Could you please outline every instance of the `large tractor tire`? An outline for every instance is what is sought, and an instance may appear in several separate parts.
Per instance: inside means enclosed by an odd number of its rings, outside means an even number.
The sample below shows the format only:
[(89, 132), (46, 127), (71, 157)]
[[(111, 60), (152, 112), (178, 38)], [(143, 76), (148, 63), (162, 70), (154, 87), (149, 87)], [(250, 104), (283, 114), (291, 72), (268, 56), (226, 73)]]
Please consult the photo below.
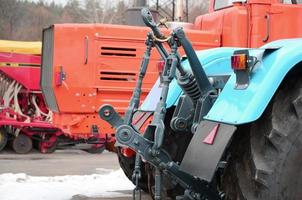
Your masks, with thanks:
[(290, 78), (281, 86), (268, 107), (262, 117), (250, 126), (250, 131), (245, 133), (240, 132), (238, 138), (235, 138), (233, 145), (238, 147), (232, 157), (229, 167), (224, 178), (224, 185), (226, 189), (226, 194), (229, 199), (282, 200), (286, 199), (297, 200), (302, 199), (302, 128), (302, 77)]
[(2, 151), (6, 145), (8, 140), (8, 135), (6, 131), (4, 130), (6, 129), (0, 128), (0, 151)]

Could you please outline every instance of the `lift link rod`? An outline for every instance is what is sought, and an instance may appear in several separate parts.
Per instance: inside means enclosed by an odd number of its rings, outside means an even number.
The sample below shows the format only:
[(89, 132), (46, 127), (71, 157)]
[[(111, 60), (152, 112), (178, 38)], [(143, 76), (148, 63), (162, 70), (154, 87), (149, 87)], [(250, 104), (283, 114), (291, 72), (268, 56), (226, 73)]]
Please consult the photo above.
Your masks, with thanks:
[[(152, 33), (148, 33), (147, 38), (145, 43), (147, 47), (143, 57), (143, 61), (142, 61), (139, 73), (137, 84), (134, 91), (128, 108), (125, 114), (124, 123), (131, 125), (133, 116), (135, 109), (136, 111), (139, 105), (142, 89), (141, 90), (142, 86), (143, 80), (145, 76), (149, 62), (152, 49), (153, 46), (154, 48), (154, 45), (152, 37)], [(133, 200), (136, 200), (137, 195), (136, 195), (138, 192), (138, 199), (140, 200), (141, 198), (141, 190), (139, 187), (139, 180), (141, 177), (141, 158), (139, 154), (137, 154), (135, 160), (135, 166), (132, 177), (133, 181), (134, 182), (136, 186), (133, 191)]]
[(140, 101), (142, 83), (146, 73), (150, 58), (152, 48), (154, 47), (153, 36), (152, 38), (152, 33), (148, 33), (145, 43), (147, 47), (143, 57), (139, 73), (139, 77), (137, 83), (130, 101), (129, 106), (126, 111), (124, 119), (120, 117), (120, 115), (112, 109), (112, 106), (106, 104), (102, 106), (99, 110), (99, 114), (101, 118), (108, 122), (116, 129), (121, 125), (126, 124), (131, 125), (132, 119), (134, 113), (137, 109), (139, 105)]
[[(156, 150), (160, 148), (162, 146), (164, 134), (164, 120), (166, 112), (166, 100), (168, 95), (169, 87), (169, 86), (175, 75), (177, 66), (179, 61), (176, 54), (177, 50), (177, 45), (178, 44), (174, 43), (170, 54), (167, 59), (162, 76), (163, 83), (162, 86), (162, 90), (160, 98), (160, 100), (158, 103), (155, 111), (153, 120), (150, 126), (150, 128), (154, 129), (155, 131), (155, 141), (153, 149)], [(147, 133), (148, 131), (148, 127), (146, 131)]]
[(145, 43), (147, 47), (143, 57), (143, 60), (141, 64), (138, 80), (131, 99), (129, 105), (129, 106), (125, 114), (124, 121), (124, 123), (129, 124), (131, 124), (134, 111), (138, 108), (140, 102), (140, 98), (142, 90), (141, 91), (143, 80), (145, 76), (149, 62), (152, 48), (154, 47), (154, 44), (152, 38), (152, 33), (148, 33), (146, 42)]
[[(99, 112), (100, 116), (106, 120), (110, 120), (114, 122), (112, 127), (116, 128), (123, 124), (131, 125), (134, 112), (136, 111), (139, 105), (142, 90), (142, 86), (143, 80), (145, 76), (149, 62), (152, 49), (152, 47), (154, 47), (153, 37), (152, 33), (148, 33), (147, 38), (145, 43), (147, 47), (143, 57), (143, 60), (140, 68), (138, 80), (132, 96), (130, 101), (129, 106), (125, 114), (124, 120), (120, 117), (118, 113), (111, 109), (109, 105), (102, 106), (102, 107)], [(133, 191), (133, 199), (136, 200), (137, 195), (136, 195), (138, 192), (138, 199), (141, 199), (141, 190), (138, 183), (140, 178), (141, 178), (141, 158), (139, 154), (137, 154), (135, 160), (135, 168), (133, 172), (132, 179), (136, 186)]]
[(173, 34), (176, 36), (179, 41), (185, 52), (191, 67), (193, 73), (195, 77), (196, 81), (201, 93), (201, 96), (207, 95), (210, 93), (216, 94), (215, 90), (210, 83), (196, 54), (192, 46), (192, 45), (185, 35), (184, 31), (182, 27), (179, 27), (173, 30)]
[[(176, 68), (179, 62), (179, 60), (177, 56), (177, 44), (174, 42), (172, 45), (172, 49), (170, 54), (167, 59), (162, 76), (163, 81), (161, 97), (156, 109), (154, 116), (154, 118), (150, 127), (153, 125), (155, 129), (154, 146), (153, 144), (152, 151), (153, 155), (156, 155), (163, 143), (164, 137), (164, 130), (165, 128), (164, 121), (166, 113), (166, 101), (168, 94), (169, 86), (171, 82), (174, 78), (176, 70)], [(155, 200), (160, 200), (161, 198), (161, 186), (162, 174), (161, 170), (157, 167), (156, 166), (155, 179)], [(147, 128), (146, 132), (149, 129)]]

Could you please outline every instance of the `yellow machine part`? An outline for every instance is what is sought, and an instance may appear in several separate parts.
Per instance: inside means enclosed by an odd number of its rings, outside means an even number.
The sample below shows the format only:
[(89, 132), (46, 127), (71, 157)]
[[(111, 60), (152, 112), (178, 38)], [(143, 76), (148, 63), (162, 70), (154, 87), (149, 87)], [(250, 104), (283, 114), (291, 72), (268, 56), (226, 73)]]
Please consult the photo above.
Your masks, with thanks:
[(42, 43), (38, 41), (36, 42), (19, 41), (1, 40), (0, 41), (0, 52), (15, 53), (30, 54), (37, 55), (41, 55), (41, 51)]

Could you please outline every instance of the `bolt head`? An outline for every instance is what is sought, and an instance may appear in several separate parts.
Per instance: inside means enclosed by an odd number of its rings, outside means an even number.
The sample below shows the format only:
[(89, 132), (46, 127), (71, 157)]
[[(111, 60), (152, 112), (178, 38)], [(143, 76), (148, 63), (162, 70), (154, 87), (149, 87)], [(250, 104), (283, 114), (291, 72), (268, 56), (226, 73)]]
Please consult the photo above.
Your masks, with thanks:
[(111, 115), (111, 111), (108, 109), (106, 109), (106, 111), (105, 109), (103, 113), (105, 117), (109, 117)]

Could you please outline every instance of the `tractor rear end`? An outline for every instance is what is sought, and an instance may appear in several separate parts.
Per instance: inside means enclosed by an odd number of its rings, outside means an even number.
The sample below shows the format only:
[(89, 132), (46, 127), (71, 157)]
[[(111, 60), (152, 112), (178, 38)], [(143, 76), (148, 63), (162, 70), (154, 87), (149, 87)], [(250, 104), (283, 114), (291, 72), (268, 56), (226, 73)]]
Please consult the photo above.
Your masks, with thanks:
[[(111, 105), (104, 105), (100, 108), (99, 115), (116, 129), (117, 145), (123, 148), (127, 147), (136, 152), (132, 180), (137, 185), (133, 193), (135, 198), (140, 195), (140, 188), (146, 190), (145, 185), (155, 199), (247, 199), (301, 199), (301, 181), (291, 181), (301, 179), (301, 162), (296, 162), (302, 151), (301, 116), (301, 67), (302, 60), (301, 39), (292, 39), (275, 41), (256, 49), (230, 48), (222, 48), (195, 52), (184, 31), (180, 28), (176, 28), (166, 37), (156, 26), (149, 11), (144, 9), (142, 13), (144, 21), (152, 30), (148, 35), (146, 42), (146, 49), (141, 66), (136, 87), (125, 115), (121, 117)], [(141, 86), (147, 67), (152, 47), (156, 47), (165, 63), (161, 77), (151, 91), (141, 107), (139, 106)], [(143, 111), (153, 112), (153, 118), (142, 131), (132, 123), (136, 121), (135, 113)], [(181, 46), (184, 50), (187, 57), (181, 58), (178, 51)], [(293, 30), (293, 34), (302, 36), (301, 28), (299, 33)]]

